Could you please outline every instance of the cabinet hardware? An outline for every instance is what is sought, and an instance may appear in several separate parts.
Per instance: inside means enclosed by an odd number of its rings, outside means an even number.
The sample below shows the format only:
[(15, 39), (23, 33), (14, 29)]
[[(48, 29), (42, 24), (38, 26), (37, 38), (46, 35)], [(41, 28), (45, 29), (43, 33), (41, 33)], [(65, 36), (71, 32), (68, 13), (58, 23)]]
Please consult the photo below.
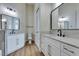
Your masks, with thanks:
[(74, 53), (74, 51), (72, 51), (66, 48), (63, 48), (66, 50), (72, 53)]

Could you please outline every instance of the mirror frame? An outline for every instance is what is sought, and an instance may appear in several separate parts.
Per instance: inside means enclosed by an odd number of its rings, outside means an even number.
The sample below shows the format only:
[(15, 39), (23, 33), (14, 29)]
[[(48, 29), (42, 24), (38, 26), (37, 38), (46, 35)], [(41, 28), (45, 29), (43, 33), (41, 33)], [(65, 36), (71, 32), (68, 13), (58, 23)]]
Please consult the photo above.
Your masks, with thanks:
[(54, 30), (52, 28), (52, 12), (53, 12), (57, 9), (62, 5), (65, 3), (60, 4), (58, 7), (57, 7), (51, 11), (50, 16), (50, 30)]

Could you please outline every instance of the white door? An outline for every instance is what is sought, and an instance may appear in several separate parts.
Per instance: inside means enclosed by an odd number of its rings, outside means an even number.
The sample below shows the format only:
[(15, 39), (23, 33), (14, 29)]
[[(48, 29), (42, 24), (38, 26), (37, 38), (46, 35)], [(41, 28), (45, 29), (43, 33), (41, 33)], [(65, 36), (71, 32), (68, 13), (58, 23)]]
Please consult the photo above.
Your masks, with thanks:
[(40, 51), (40, 9), (38, 8), (36, 12), (36, 16), (35, 23), (35, 42), (37, 46), (39, 49)]
[(16, 41), (15, 36), (8, 36), (7, 41), (7, 54), (9, 54), (15, 51), (16, 49)]

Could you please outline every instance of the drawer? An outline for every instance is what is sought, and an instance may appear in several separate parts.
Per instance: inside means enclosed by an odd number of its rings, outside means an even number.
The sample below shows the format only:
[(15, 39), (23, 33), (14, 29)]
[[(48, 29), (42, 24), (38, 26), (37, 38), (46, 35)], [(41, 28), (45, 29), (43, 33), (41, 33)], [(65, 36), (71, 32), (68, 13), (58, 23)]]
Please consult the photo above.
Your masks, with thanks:
[(53, 45), (48, 45), (48, 55), (51, 56), (60, 56), (60, 49), (56, 47)]
[(70, 56), (75, 56), (79, 55), (79, 49), (69, 45), (65, 44), (63, 44), (63, 53), (64, 53)]
[(60, 42), (55, 40), (56, 39), (49, 38), (48, 43), (53, 45), (57, 47), (58, 48), (60, 48)]

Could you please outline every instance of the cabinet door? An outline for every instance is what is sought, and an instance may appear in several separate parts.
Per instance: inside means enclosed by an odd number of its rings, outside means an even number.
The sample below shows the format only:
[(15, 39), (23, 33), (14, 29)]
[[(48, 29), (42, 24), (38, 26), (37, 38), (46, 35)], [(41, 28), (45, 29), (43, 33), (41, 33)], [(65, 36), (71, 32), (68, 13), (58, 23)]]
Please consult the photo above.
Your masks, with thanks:
[(16, 41), (15, 36), (8, 36), (7, 41), (7, 54), (14, 52), (16, 49)]
[(44, 39), (44, 49), (47, 56), (48, 54), (48, 38), (46, 36)]
[(61, 46), (61, 52), (62, 54), (61, 55), (74, 56), (79, 56), (79, 48), (74, 47), (63, 43)]
[(49, 56), (60, 56), (60, 48), (58, 48), (55, 46), (51, 44), (49, 44), (48, 47), (48, 52)]
[(45, 46), (44, 40), (45, 42), (44, 37), (45, 36), (41, 35), (41, 49), (44, 54), (45, 54), (44, 51), (44, 46), (45, 48), (44, 44)]
[(25, 42), (24, 38), (24, 34), (18, 34), (16, 38), (17, 44), (16, 42), (17, 48), (18, 49), (23, 47)]
[(48, 54), (51, 56), (60, 56), (60, 42), (54, 39), (55, 38), (51, 38), (47, 37), (49, 38), (48, 41)]

